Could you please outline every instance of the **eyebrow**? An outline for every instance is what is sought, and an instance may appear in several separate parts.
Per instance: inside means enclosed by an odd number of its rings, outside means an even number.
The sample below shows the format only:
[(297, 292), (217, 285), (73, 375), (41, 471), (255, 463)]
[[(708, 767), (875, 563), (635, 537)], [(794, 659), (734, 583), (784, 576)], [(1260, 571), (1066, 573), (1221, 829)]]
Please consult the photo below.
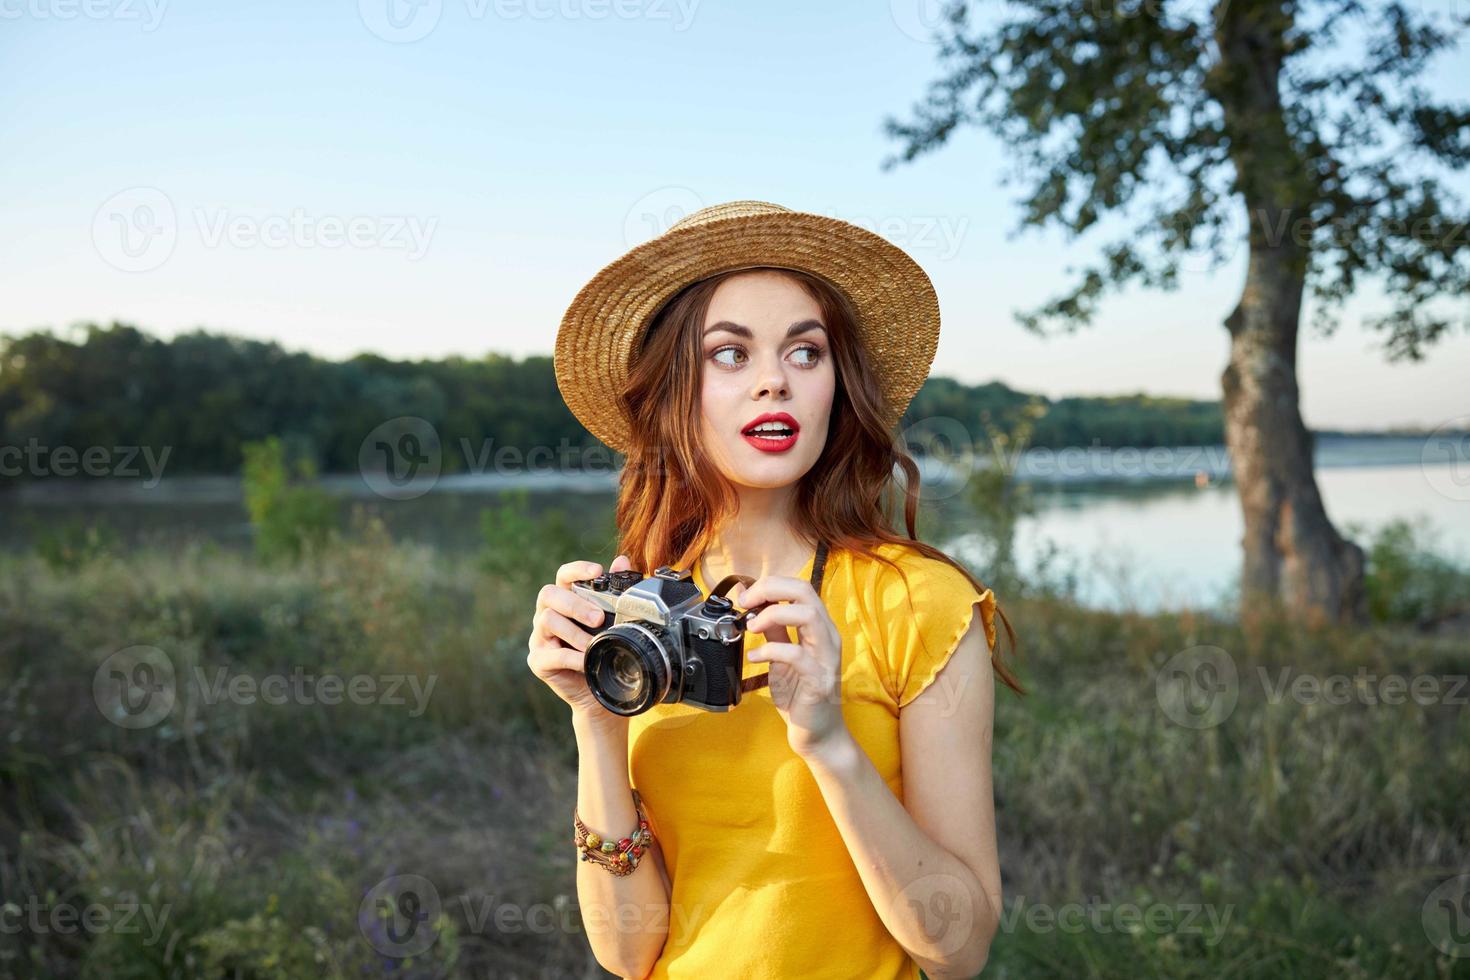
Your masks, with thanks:
[[(754, 333), (749, 327), (728, 321), (720, 321), (705, 329), (703, 336), (722, 330), (749, 339), (753, 339)], [(787, 339), (812, 330), (826, 330), (819, 320), (809, 319), (794, 323), (788, 328), (785, 337)]]

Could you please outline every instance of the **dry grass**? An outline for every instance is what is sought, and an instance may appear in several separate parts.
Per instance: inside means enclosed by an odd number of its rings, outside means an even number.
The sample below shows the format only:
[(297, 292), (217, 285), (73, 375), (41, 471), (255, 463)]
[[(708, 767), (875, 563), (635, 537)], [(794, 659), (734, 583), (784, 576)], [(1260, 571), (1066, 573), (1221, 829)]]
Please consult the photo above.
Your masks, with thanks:
[[(212, 548), (95, 557), (60, 572), (29, 556), (0, 558), (0, 882), (5, 902), (68, 905), (143, 903), (169, 913), (160, 937), (120, 930), (0, 932), (0, 976), (601, 976), (579, 931), (569, 830), (576, 766), (564, 709), (524, 668), (531, 596), (552, 571), (543, 558), (477, 563), (394, 542), (369, 525), (295, 567), (270, 567)], [(1465, 706), (1271, 703), (1278, 673), (1462, 676), (1470, 672), (1464, 637), (1422, 635), (1398, 628), (1308, 633), (1264, 616), (1243, 626), (1211, 615), (1099, 613), (1041, 594), (1007, 604), (1026, 647), (1020, 670), (1030, 698), (1000, 692), (995, 768), (1008, 912), (1128, 903), (1174, 913), (1168, 928), (1039, 928), (1008, 918), (986, 976), (1444, 977), (1470, 968), (1431, 947), (1421, 912), (1432, 887), (1470, 868), (1465, 772), (1470, 772), (1470, 723)], [(107, 722), (92, 699), (94, 673), (111, 652), (141, 643), (163, 650), (182, 679), (220, 669), (258, 679), (300, 668), (349, 676), (409, 675), (436, 683), (421, 715), (394, 704), (209, 704), (187, 683), (167, 720), (133, 731)], [(436, 943), (413, 959), (381, 956), (358, 923), (363, 895), (380, 880), (410, 873), (431, 881), (442, 911)], [(1190, 729), (1171, 720), (1159, 701), (1158, 674), (1181, 650), (1221, 647), (1237, 669), (1236, 706), (1217, 726)], [(1183, 928), (1180, 918), (1194, 906), (1230, 917), (1219, 931)], [(517, 567), (516, 576), (486, 574), (484, 567)]]

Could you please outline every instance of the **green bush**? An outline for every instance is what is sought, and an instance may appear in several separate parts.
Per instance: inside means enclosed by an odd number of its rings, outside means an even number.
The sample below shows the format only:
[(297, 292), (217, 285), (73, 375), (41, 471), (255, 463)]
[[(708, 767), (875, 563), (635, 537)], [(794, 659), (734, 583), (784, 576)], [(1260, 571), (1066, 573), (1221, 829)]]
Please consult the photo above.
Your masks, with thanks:
[(529, 492), (524, 488), (515, 488), (500, 495), (498, 505), (482, 510), (480, 527), (482, 542), (479, 560), (479, 568), (494, 580), (521, 589), (534, 604), (534, 592), (540, 585), (554, 580), (556, 569), (565, 561), (581, 557), (577, 534), (563, 510), (553, 509), (539, 516), (532, 516)]
[(298, 560), (307, 552), (317, 550), (326, 542), (337, 522), (336, 504), (329, 495), (309, 483), (317, 477), (315, 465), (309, 458), (301, 457), (296, 461), (294, 482), (287, 462), (284, 447), (277, 437), (243, 445), (244, 463), (242, 481), (245, 504), (254, 529), (256, 550), (264, 561)]
[(1377, 621), (1421, 624), (1429, 626), (1454, 616), (1470, 614), (1470, 569), (1436, 550), (1432, 541), (1433, 529), (1427, 520), (1412, 521), (1399, 519), (1384, 524), (1369, 540), (1366, 586), (1370, 614)]
[(36, 553), (52, 569), (60, 571), (75, 570), (89, 563), (115, 553), (118, 546), (118, 535), (110, 525), (97, 523), (87, 524), (73, 520), (51, 525), (38, 525), (33, 521), (35, 536), (33, 546)]

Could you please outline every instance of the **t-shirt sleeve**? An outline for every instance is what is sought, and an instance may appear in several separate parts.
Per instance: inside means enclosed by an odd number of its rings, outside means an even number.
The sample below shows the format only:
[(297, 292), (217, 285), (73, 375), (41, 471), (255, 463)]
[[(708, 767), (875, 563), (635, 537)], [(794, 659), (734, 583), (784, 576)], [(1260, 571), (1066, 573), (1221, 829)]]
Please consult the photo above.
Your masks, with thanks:
[(992, 589), (977, 590), (962, 572), (945, 562), (917, 555), (900, 561), (909, 584), (894, 569), (885, 569), (879, 580), (879, 611), (885, 643), (884, 657), (892, 691), (900, 708), (908, 704), (933, 682), (972, 623), (977, 607), (980, 611), (988, 649), (996, 649), (995, 598)]

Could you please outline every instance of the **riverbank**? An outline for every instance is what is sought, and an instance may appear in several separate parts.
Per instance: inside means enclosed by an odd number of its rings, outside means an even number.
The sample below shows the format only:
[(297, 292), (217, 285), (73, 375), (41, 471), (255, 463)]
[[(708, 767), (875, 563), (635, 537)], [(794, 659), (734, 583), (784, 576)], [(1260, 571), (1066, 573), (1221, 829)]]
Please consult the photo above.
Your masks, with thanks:
[[(1212, 485), (1231, 481), (1229, 453), (1224, 445), (1156, 447), (1077, 446), (1060, 448), (1037, 447), (999, 457), (976, 452), (963, 437), (957, 449), (953, 441), (937, 444), (939, 453), (915, 456), (924, 486), (946, 488), (967, 482), (975, 472), (1001, 466), (1019, 482), (1047, 486), (1191, 483)], [(243, 498), (239, 475), (169, 475), (166, 470), (133, 478), (46, 475), (44, 479), (22, 479), (0, 484), (0, 499), (27, 506), (106, 504), (169, 506), (234, 503)], [(605, 494), (616, 491), (622, 471), (604, 454), (599, 464), (582, 467), (551, 465), (553, 455), (541, 458), (517, 453), (512, 464), (465, 448), (465, 465), (442, 473), (444, 448), (432, 468), (401, 487), (391, 486), (387, 499), (413, 499), (429, 493), (495, 493), (524, 489), (532, 492)], [(1319, 469), (1423, 466), (1434, 469), (1470, 465), (1470, 438), (1453, 441), (1389, 434), (1378, 436), (1318, 436), (1313, 463)], [(325, 474), (314, 481), (333, 496), (362, 499), (384, 498), (384, 483), (374, 474), (354, 472)]]
[[(990, 474), (974, 473), (965, 481), (941, 481), (931, 471), (922, 482), (922, 534), (978, 569), (997, 567), (998, 542), (976, 530), (994, 525), (986, 515), (1002, 495), (1017, 512), (1000, 523), (1010, 528), (1010, 559), (1023, 579), (1069, 574), (1075, 581), (1074, 597), (1084, 605), (1117, 610), (1157, 611), (1232, 605), (1232, 589), (1239, 573), (1242, 518), (1236, 487), (1213, 479), (1064, 480), (1011, 484), (1018, 492), (1000, 495)], [(109, 481), (38, 481), (1, 496), (0, 551), (68, 550), (100, 537), (116, 550), (184, 547), (199, 537), (242, 552), (251, 549), (253, 534), (240, 482), (233, 477), (166, 478), (155, 488)], [(578, 530), (571, 553), (611, 557), (615, 543), (615, 489), (608, 480), (602, 490), (564, 488), (573, 477), (558, 477), (545, 486), (489, 476), (440, 478), (435, 483), (410, 486), (415, 494), (397, 499), (378, 495), (362, 478), (338, 476), (318, 483), (337, 504), (343, 530), (349, 509), (362, 508), (382, 518), (395, 538), (458, 553), (477, 550), (484, 514), (523, 494), (527, 511), (543, 517), (559, 512)], [(1408, 450), (1401, 444), (1396, 451), (1351, 456), (1354, 465), (1322, 465), (1316, 479), (1329, 514), (1340, 529), (1366, 547), (1393, 521), (1418, 522), (1440, 552), (1470, 565), (1470, 526), (1462, 512), (1470, 496), (1470, 465), (1399, 463)], [(1148, 455), (1112, 459), (1108, 467), (1134, 467)], [(1324, 462), (1336, 450), (1322, 447)]]

